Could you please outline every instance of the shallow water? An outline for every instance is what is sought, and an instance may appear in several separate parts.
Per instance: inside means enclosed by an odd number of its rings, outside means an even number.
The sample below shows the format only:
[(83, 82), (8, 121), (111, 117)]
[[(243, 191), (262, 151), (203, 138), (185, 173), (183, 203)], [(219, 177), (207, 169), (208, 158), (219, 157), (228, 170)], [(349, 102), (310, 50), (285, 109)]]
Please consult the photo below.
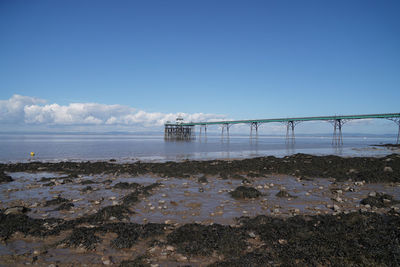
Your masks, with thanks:
[[(113, 158), (120, 162), (143, 161), (158, 161), (194, 159), (244, 158), (271, 155), (280, 157), (297, 153), (304, 153), (316, 155), (322, 155), (333, 154), (345, 156), (381, 156), (400, 151), (387, 149), (382, 147), (370, 147), (375, 144), (390, 143), (395, 142), (395, 137), (377, 136), (372, 137), (352, 136), (345, 136), (343, 146), (339, 148), (331, 146), (332, 136), (298, 136), (294, 145), (286, 145), (284, 136), (260, 136), (256, 138), (251, 138), (247, 135), (239, 136), (233, 136), (223, 139), (217, 135), (200, 138), (190, 141), (165, 141), (162, 135), (157, 136), (153, 135), (148, 136), (123, 134), (114, 135), (108, 134), (67, 135), (51, 134), (42, 135), (34, 134), (28, 135), (16, 134), (12, 135), (0, 134), (0, 162), (24, 162), (33, 160), (50, 161), (71, 160), (75, 161), (90, 160), (107, 160)], [(35, 156), (30, 158), (30, 152), (35, 152)]]

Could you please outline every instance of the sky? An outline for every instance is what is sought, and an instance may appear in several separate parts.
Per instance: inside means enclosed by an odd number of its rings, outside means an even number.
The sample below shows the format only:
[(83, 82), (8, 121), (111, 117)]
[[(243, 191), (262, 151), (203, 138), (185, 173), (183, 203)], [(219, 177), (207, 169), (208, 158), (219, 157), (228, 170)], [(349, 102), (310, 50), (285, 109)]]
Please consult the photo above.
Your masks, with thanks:
[[(158, 129), (168, 120), (172, 120), (179, 114), (183, 114), (186, 120), (250, 119), (306, 116), (387, 113), (399, 113), (400, 92), (400, 2), (396, 0), (353, 0), (321, 1), (258, 0), (146, 1), (60, 0), (56, 1), (0, 0), (0, 127), (0, 131), (61, 129), (71, 131), (75, 130), (120, 129), (129, 130)], [(396, 133), (395, 123), (365, 121), (356, 125), (365, 125), (371, 133)], [(329, 130), (319, 125), (314, 131)]]

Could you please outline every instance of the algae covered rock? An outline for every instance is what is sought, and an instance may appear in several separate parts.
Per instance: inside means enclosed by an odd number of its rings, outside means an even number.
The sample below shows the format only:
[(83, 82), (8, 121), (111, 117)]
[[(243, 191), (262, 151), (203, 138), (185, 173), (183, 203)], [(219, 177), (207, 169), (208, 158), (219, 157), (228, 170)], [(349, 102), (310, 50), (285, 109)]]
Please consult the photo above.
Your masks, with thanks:
[(296, 198), (296, 196), (291, 195), (285, 190), (280, 190), (276, 195), (277, 197), (286, 198)]
[(233, 198), (237, 199), (241, 199), (256, 198), (262, 195), (262, 193), (256, 189), (252, 187), (240, 186), (233, 191), (229, 193)]
[(10, 177), (12, 176), (7, 175), (3, 172), (0, 172), (0, 183), (12, 182), (14, 180)]

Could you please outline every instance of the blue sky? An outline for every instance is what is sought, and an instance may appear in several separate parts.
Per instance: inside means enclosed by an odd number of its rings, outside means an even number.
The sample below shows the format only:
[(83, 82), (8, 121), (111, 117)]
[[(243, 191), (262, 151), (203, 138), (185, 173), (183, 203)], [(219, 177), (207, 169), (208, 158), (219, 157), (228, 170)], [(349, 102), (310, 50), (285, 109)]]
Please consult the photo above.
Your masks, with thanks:
[[(205, 118), (222, 117), (236, 119), (351, 114), (386, 113), (399, 112), (400, 84), (400, 1), (377, 1), (357, 0), (335, 1), (173, 1), (39, 1), (0, 0), (0, 103), (9, 103), (14, 95), (36, 98), (20, 105), (58, 105), (62, 113), (71, 108), (71, 103), (95, 103), (104, 108), (109, 105), (120, 105), (134, 112), (142, 111), (147, 114), (208, 114)], [(40, 119), (23, 115), (24, 123), (44, 124), (49, 122), (41, 112)], [(91, 115), (84, 118), (86, 122), (107, 121)], [(4, 116), (11, 113), (9, 106), (0, 109)]]

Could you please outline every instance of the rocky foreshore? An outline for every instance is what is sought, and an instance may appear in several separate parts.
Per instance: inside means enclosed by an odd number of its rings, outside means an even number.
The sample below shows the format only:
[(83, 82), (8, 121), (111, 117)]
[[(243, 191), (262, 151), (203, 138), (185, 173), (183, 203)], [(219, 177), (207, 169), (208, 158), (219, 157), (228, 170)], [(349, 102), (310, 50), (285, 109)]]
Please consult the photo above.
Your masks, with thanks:
[(127, 164), (114, 162), (69, 162), (47, 163), (40, 162), (0, 164), (0, 261), (3, 266), (27, 265), (48, 266), (188, 266), (398, 266), (400, 262), (400, 247), (398, 238), (400, 234), (400, 155), (394, 154), (380, 158), (350, 158), (298, 154), (282, 158), (268, 157), (238, 160), (223, 160), (152, 163), (139, 162)]

